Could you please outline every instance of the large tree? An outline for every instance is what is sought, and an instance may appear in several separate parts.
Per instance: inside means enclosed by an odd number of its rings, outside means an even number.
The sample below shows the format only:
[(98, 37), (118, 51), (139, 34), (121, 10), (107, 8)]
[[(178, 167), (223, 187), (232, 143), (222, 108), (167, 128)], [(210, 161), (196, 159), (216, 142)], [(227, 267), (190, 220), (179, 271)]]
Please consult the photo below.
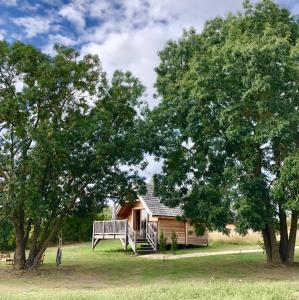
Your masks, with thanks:
[[(16, 240), (15, 261), (15, 269), (31, 269), (37, 267), (41, 256), (59, 229), (64, 217), (81, 208), (90, 209), (102, 207), (107, 197), (132, 198), (135, 193), (132, 186), (140, 184), (140, 178), (122, 166), (137, 164), (143, 159), (138, 132), (138, 125), (141, 120), (141, 99), (144, 89), (140, 82), (129, 73), (115, 72), (110, 83), (101, 68), (98, 57), (89, 55), (82, 58), (75, 50), (59, 46), (55, 47), (56, 53), (52, 56), (48, 56), (32, 46), (19, 43), (9, 44), (3, 41), (0, 44), (0, 200), (1, 214), (10, 219), (14, 227)], [(29, 248), (29, 255), (25, 255), (25, 248)]]
[[(269, 0), (265, 0), (253, 5), (245, 1), (243, 12), (233, 15), (229, 15), (225, 18), (217, 18), (206, 23), (202, 33), (198, 34), (193, 30), (184, 33), (183, 37), (176, 42), (170, 41), (160, 54), (161, 64), (156, 68), (157, 76), (156, 88), (161, 100), (160, 105), (151, 112), (148, 122), (149, 149), (158, 157), (164, 160), (162, 173), (156, 177), (157, 190), (164, 202), (170, 205), (182, 205), (186, 217), (190, 218), (200, 232), (207, 228), (227, 232), (226, 224), (234, 221), (239, 232), (244, 234), (250, 229), (262, 233), (268, 261), (270, 263), (292, 263), (294, 259), (294, 249), (296, 236), (299, 206), (298, 195), (298, 181), (299, 112), (298, 25), (288, 10), (281, 8)], [(281, 235), (278, 243), (276, 236), (277, 230)], [(289, 229), (287, 219), (291, 218), (291, 224)]]

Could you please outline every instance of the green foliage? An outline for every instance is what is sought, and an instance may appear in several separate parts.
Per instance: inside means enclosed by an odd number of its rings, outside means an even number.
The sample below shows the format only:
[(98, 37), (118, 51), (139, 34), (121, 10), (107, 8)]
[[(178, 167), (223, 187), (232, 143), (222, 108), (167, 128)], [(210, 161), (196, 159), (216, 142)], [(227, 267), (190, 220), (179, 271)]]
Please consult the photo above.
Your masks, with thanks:
[(9, 220), (0, 217), (0, 250), (5, 250), (3, 251), (11, 250), (14, 248), (15, 244), (15, 239), (14, 235), (13, 226)]
[(175, 232), (176, 231), (172, 231), (171, 240), (171, 249), (174, 255), (176, 253), (177, 247), (177, 236)]
[(159, 250), (162, 252), (166, 250), (166, 246), (167, 236), (166, 238), (163, 231), (161, 231), (159, 237)]
[(75, 215), (65, 218), (64, 222), (62, 226), (63, 241), (79, 241), (77, 242), (83, 241), (87, 241), (91, 239), (92, 227), (93, 226), (94, 214), (88, 214), (83, 216), (79, 216), (75, 214)]
[(95, 213), (83, 212), (79, 211), (73, 214), (72, 216), (66, 217), (63, 223), (62, 228), (63, 241), (74, 242), (78, 242), (87, 241), (91, 240), (93, 224), (93, 221), (110, 220), (111, 218), (111, 208), (107, 207), (100, 213)]
[[(133, 165), (138, 164), (143, 158), (141, 143), (138, 132), (142, 118), (142, 105), (141, 98), (144, 88), (139, 81), (128, 72), (115, 71), (109, 83), (97, 56), (89, 55), (82, 57), (75, 50), (61, 46), (55, 46), (55, 55), (50, 57), (32, 46), (17, 42), (10, 44), (0, 40), (0, 166), (0, 201), (1, 213), (12, 221), (16, 227), (23, 228), (30, 231), (32, 226), (36, 232), (32, 234), (32, 255), (43, 249), (60, 228), (64, 217), (73, 215), (75, 211), (100, 209), (104, 207), (107, 198), (132, 199), (136, 197), (136, 192), (132, 187), (141, 186), (142, 180), (132, 169)], [(22, 235), (17, 240), (27, 242), (27, 234), (22, 229), (16, 232)], [(16, 90), (16, 84), (20, 80), (22, 89)]]
[[(197, 34), (193, 29), (185, 33), (177, 42), (171, 40), (160, 54), (160, 65), (156, 68), (157, 76), (156, 87), (161, 100), (160, 104), (150, 113), (145, 131), (149, 139), (148, 146), (150, 152), (163, 160), (162, 173), (155, 177), (155, 182), (158, 192), (164, 203), (170, 206), (181, 205), (187, 218), (197, 227), (197, 233), (207, 228), (227, 233), (226, 224), (234, 222), (239, 232), (244, 234), (250, 229), (261, 231), (265, 229), (267, 224), (272, 228), (279, 228), (279, 216), (297, 208), (298, 190), (294, 189), (298, 168), (292, 158), (298, 150), (299, 100), (298, 90), (299, 76), (298, 62), (299, 58), (298, 27), (297, 21), (291, 16), (289, 11), (268, 0), (264, 0), (252, 5), (247, 1), (243, 11), (236, 15), (231, 14), (224, 18), (217, 18), (206, 23), (202, 33)], [(284, 166), (292, 168), (292, 175), (287, 176)], [(282, 193), (274, 195), (275, 185)]]
[(274, 196), (278, 199), (283, 199), (285, 204), (284, 203), (285, 208), (291, 210), (295, 211), (299, 211), (299, 151), (290, 156), (286, 158), (282, 167), (280, 170), (280, 175), (274, 187), (273, 192)]

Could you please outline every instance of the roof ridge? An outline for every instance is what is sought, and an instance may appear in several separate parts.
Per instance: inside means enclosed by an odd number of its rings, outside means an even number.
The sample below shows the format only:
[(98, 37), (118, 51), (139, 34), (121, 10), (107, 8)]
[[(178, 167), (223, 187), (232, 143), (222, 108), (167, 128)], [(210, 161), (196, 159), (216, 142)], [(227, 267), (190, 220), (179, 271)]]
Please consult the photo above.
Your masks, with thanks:
[(173, 208), (174, 207), (169, 207), (165, 205), (165, 204), (161, 202), (160, 197), (155, 196), (154, 193), (154, 185), (152, 184), (146, 184), (147, 190), (146, 194), (141, 196), (146, 205), (151, 212), (152, 216), (162, 216), (173, 217), (182, 216), (183, 214), (181, 207), (178, 206)]

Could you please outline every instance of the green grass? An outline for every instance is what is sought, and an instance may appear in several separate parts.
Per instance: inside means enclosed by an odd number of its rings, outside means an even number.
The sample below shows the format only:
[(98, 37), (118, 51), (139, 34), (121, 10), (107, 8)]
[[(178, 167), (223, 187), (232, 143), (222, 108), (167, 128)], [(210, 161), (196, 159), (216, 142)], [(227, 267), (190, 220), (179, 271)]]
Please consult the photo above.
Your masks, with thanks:
[[(93, 253), (90, 249), (90, 244), (86, 244), (67, 246), (63, 248), (63, 265), (56, 269), (55, 262), (55, 256), (56, 248), (47, 249), (45, 264), (38, 272), (14, 274), (5, 264), (0, 265), (0, 299), (299, 299), (299, 267), (273, 267), (265, 265), (265, 256), (261, 253), (223, 255), (207, 257), (198, 257), (166, 261), (145, 259), (122, 251), (119, 241), (106, 241), (99, 244)], [(213, 244), (209, 251), (239, 249), (240, 246)], [(207, 251), (207, 248), (182, 249), (181, 252)]]
[(163, 300), (176, 299), (203, 299), (207, 300), (212, 299), (230, 300), (232, 299), (239, 300), (260, 299), (258, 300), (269, 299), (294, 299), (294, 288), (292, 284), (278, 283), (247, 283), (219, 282), (193, 283), (178, 283), (165, 286), (159, 285), (146, 286), (142, 288), (127, 288), (98, 290), (88, 289), (83, 290), (79, 289), (70, 290), (63, 288), (58, 290), (48, 289), (38, 290), (40, 289), (22, 290), (18, 289), (11, 292), (1, 292), (0, 299), (40, 299), (41, 295), (43, 299), (100, 299), (104, 300), (121, 299), (159, 299)]

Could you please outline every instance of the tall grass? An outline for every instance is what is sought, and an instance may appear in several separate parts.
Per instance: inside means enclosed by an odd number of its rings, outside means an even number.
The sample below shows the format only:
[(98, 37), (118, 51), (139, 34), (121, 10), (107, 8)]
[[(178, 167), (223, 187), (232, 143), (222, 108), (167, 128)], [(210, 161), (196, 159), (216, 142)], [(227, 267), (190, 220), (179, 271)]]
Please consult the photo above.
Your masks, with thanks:
[(228, 235), (223, 234), (219, 232), (215, 231), (209, 233), (209, 239), (210, 243), (228, 244), (245, 245), (257, 245), (262, 242), (262, 237), (260, 233), (253, 232), (252, 230), (249, 231), (247, 235), (243, 236), (239, 234), (235, 231), (234, 226), (227, 226), (230, 230), (230, 234)]
[[(228, 235), (223, 234), (219, 232), (215, 231), (209, 233), (209, 239), (210, 243), (221, 244), (225, 244), (244, 245), (259, 245), (264, 242), (263, 241), (261, 233), (255, 232), (251, 230), (249, 230), (248, 234), (247, 234), (243, 236), (237, 233), (235, 230), (233, 225), (229, 225), (228, 227), (230, 230), (230, 234)], [(297, 232), (297, 246), (299, 243), (299, 229)], [(280, 238), (278, 233), (277, 236), (277, 240), (281, 239)]]

